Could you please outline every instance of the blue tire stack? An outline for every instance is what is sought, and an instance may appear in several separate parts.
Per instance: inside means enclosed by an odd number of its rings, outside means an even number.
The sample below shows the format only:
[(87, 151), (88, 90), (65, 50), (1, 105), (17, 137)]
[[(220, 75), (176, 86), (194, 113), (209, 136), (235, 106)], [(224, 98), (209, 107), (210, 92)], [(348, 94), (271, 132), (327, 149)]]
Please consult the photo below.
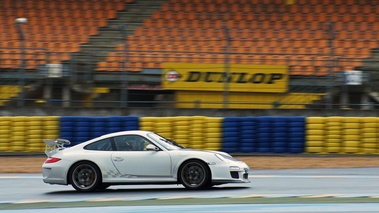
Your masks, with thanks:
[(240, 151), (239, 142), (240, 117), (224, 117), (222, 125), (223, 125), (222, 140), (223, 142), (222, 147), (222, 151), (231, 153), (238, 152)]
[(92, 138), (91, 125), (91, 117), (83, 116), (76, 116), (74, 122), (74, 131), (73, 133), (75, 137), (74, 143), (75, 144), (81, 143), (88, 140)]
[(92, 117), (91, 120), (91, 132), (92, 138), (98, 137), (102, 135), (107, 134), (107, 126), (106, 117)]
[(135, 116), (110, 116), (106, 117), (86, 116), (61, 116), (60, 119), (60, 137), (65, 139), (70, 140), (72, 146), (102, 135), (115, 132), (129, 130), (139, 130), (139, 117)]
[(75, 144), (75, 137), (73, 133), (74, 131), (74, 125), (76, 117), (77, 116), (61, 116), (60, 119), (60, 128), (59, 137), (65, 139), (69, 140), (71, 142), (70, 146), (76, 145)]
[(257, 152), (262, 153), (268, 153), (272, 152), (271, 136), (272, 132), (272, 117), (270, 116), (259, 116), (261, 117), (257, 117), (258, 122), (257, 123), (257, 148)]
[(123, 119), (123, 130), (138, 130), (139, 128), (139, 117), (137, 116), (124, 116)]
[(71, 143), (70, 147), (71, 146), (75, 145), (90, 139), (92, 138), (91, 131), (91, 117), (81, 116), (63, 116), (61, 117), (60, 118), (60, 138), (66, 139), (70, 141)]
[(287, 153), (288, 151), (289, 140), (288, 135), (288, 117), (278, 116), (273, 116), (272, 118), (271, 116), (272, 123), (271, 136), (272, 152), (275, 153)]
[(137, 130), (139, 129), (139, 117), (137, 116), (111, 116), (106, 118), (107, 124), (107, 133), (111, 133), (120, 131)]
[(292, 116), (294, 117), (289, 117), (288, 130), (289, 141), (288, 142), (288, 152), (291, 153), (303, 153), (305, 150), (305, 142), (306, 122), (306, 118), (302, 116)]
[(256, 132), (258, 120), (256, 117), (242, 117), (241, 120), (240, 125), (241, 123), (240, 130), (240, 151), (244, 153), (255, 152), (257, 152), (257, 147), (258, 149), (257, 142), (258, 140), (256, 135), (257, 131)]
[(117, 132), (125, 130), (124, 129), (124, 127), (123, 116), (108, 116), (110, 117), (106, 117), (106, 132), (109, 133)]

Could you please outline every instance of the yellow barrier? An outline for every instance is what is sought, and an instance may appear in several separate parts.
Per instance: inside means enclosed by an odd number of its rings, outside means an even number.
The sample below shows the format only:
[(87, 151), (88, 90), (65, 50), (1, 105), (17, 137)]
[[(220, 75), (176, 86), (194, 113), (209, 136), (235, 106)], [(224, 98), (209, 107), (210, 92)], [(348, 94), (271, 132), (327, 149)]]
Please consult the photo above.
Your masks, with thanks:
[(306, 152), (313, 153), (322, 153), (326, 150), (324, 150), (325, 146), (325, 133), (326, 135), (325, 126), (325, 121), (326, 119), (322, 117), (308, 117), (306, 120), (306, 126), (307, 124), (306, 133), (306, 140), (307, 138), (306, 145)]
[(222, 118), (218, 118), (201, 116), (178, 116), (174, 117), (146, 117), (140, 118), (140, 129), (144, 130), (148, 130), (156, 132), (161, 135), (170, 139), (174, 140), (184, 147), (197, 149), (220, 150), (221, 148), (222, 138)]
[(367, 154), (379, 154), (379, 117), (352, 117), (332, 116), (330, 117), (308, 117), (306, 126), (307, 130), (306, 141), (306, 152), (311, 153), (336, 153)]
[(3, 116), (0, 119), (0, 152), (43, 152), (45, 148), (45, 145), (42, 140), (45, 138), (59, 138), (59, 116)]
[(204, 145), (204, 149), (209, 150), (213, 150), (217, 151), (221, 149), (222, 147), (222, 133), (221, 129), (222, 125), (222, 118), (211, 117), (207, 117), (205, 120), (205, 130)]

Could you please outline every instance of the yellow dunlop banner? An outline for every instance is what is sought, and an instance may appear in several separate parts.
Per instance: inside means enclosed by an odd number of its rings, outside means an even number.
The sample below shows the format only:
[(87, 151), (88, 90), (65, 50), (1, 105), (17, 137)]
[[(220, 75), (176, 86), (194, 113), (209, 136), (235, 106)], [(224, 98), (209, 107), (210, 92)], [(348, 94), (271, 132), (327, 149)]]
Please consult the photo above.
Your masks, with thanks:
[[(163, 70), (162, 79), (162, 88), (168, 90), (180, 90), (217, 91), (224, 91), (227, 85), (228, 91), (243, 92), (264, 92), (279, 93), (286, 92), (288, 87), (288, 66), (282, 65), (253, 65), (231, 64), (228, 70), (229, 78), (225, 77), (225, 66), (222, 64), (200, 64), (178, 63), (163, 63), (162, 66)], [(228, 79), (228, 84), (224, 82)]]

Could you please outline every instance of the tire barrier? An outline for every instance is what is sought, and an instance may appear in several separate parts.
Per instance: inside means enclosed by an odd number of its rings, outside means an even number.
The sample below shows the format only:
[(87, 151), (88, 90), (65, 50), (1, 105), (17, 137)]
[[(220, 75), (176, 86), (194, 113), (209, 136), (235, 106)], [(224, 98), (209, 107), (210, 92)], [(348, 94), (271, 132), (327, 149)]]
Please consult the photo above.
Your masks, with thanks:
[(0, 151), (3, 152), (11, 152), (13, 151), (11, 148), (12, 143), (11, 136), (12, 135), (11, 128), (12, 117), (5, 116), (1, 116), (3, 117), (0, 117)]
[(191, 130), (190, 127), (190, 117), (186, 116), (178, 116), (173, 119), (173, 140), (185, 147), (189, 147), (189, 138)]
[(162, 117), (114, 116), (100, 117), (96, 116), (0, 116), (0, 152), (43, 152), (45, 147), (42, 139), (50, 139), (63, 138), (71, 141), (71, 146), (108, 133), (127, 130), (146, 130), (153, 131), (175, 141), (188, 148), (222, 151), (233, 153), (303, 153), (330, 154), (334, 153), (343, 154), (379, 154), (379, 117), (343, 117), (339, 116), (321, 117), (286, 116), (226, 117), (188, 116)]
[(238, 117), (226, 117), (223, 119), (222, 126), (222, 151), (227, 152), (239, 152), (240, 131), (240, 118)]
[(361, 133), (361, 146), (360, 153), (365, 154), (370, 154), (374, 153), (379, 152), (379, 143), (378, 145), (379, 133), (378, 129), (379, 127), (379, 118), (375, 117), (364, 117), (366, 118), (362, 118)]
[(222, 146), (222, 119), (224, 118), (216, 117), (205, 117), (204, 129), (205, 135), (204, 133), (203, 149), (216, 151), (221, 150)]
[(257, 128), (258, 122), (258, 118), (254, 117), (242, 117), (244, 118), (241, 118), (240, 145), (240, 150), (238, 151), (245, 153), (253, 152), (257, 152), (258, 150)]
[(329, 154), (333, 153), (344, 154), (379, 154), (379, 118), (375, 117), (348, 117), (333, 116), (329, 117), (311, 117), (307, 118), (307, 130), (306, 137), (307, 141), (306, 146), (306, 152), (310, 153)]
[(216, 150), (220, 150), (221, 146), (221, 127), (222, 118), (209, 117), (201, 116), (179, 116), (175, 117), (140, 117), (140, 129), (143, 130), (153, 131), (167, 138), (175, 141), (181, 145), (188, 148), (199, 149)]
[(326, 149), (326, 153), (341, 153), (342, 148), (343, 134), (343, 129), (342, 125), (343, 117), (334, 116), (332, 117), (327, 117), (326, 120), (326, 126), (327, 130), (326, 135), (326, 146), (325, 144)]
[(59, 116), (3, 116), (0, 119), (0, 152), (43, 152), (45, 148), (45, 145), (42, 140), (45, 138), (57, 138), (59, 135)]
[(308, 117), (306, 120), (306, 152), (311, 153), (323, 153), (325, 148), (326, 138), (327, 131), (326, 118), (322, 117)]
[(302, 116), (294, 116), (292, 117), (288, 117), (288, 150), (286, 150), (290, 153), (303, 153), (305, 150), (305, 146), (306, 140), (305, 141), (306, 132), (306, 120), (305, 122), (306, 117)]
[(341, 119), (341, 125), (342, 131), (341, 129), (342, 134), (341, 139), (342, 137), (342, 149), (339, 151), (342, 153), (358, 153), (360, 152), (361, 132), (361, 119), (356, 117), (345, 117)]
[(272, 117), (270, 116), (261, 116), (263, 117), (258, 117), (257, 134), (258, 147), (257, 150), (260, 153), (268, 153), (272, 152), (272, 132), (273, 128)]
[(139, 129), (139, 117), (135, 116), (109, 116), (105, 117), (85, 116), (61, 116), (60, 119), (60, 133), (59, 137), (69, 140), (71, 142), (70, 146), (78, 144), (96, 137), (106, 134), (119, 131), (131, 130), (135, 130)]

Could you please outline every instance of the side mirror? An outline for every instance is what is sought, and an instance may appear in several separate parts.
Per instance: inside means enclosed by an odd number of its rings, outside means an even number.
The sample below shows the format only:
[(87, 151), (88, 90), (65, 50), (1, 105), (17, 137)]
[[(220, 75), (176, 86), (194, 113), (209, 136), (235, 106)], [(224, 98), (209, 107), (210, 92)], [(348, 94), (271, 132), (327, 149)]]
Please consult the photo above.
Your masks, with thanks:
[(159, 151), (159, 148), (152, 144), (150, 144), (146, 146), (146, 150), (149, 151)]

